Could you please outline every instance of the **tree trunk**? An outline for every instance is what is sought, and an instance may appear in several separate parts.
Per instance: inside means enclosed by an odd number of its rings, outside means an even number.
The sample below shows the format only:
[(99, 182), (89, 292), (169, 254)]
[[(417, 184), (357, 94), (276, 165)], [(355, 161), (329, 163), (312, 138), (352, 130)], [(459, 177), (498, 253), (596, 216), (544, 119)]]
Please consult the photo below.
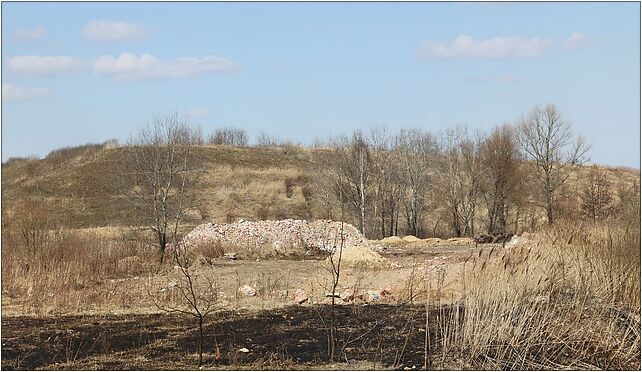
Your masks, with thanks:
[(203, 316), (199, 314), (199, 341), (198, 352), (199, 356), (198, 367), (202, 367), (203, 353)]
[(158, 233), (159, 239), (160, 261), (161, 265), (164, 261), (164, 257), (167, 243), (166, 238), (166, 233), (164, 232), (160, 232)]

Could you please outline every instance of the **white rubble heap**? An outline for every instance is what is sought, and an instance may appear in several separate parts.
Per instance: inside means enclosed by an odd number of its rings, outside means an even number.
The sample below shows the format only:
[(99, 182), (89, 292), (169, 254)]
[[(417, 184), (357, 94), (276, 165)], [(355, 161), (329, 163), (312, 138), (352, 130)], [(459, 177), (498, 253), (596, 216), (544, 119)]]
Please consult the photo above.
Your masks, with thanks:
[[(198, 226), (184, 237), (183, 241), (187, 247), (199, 246), (203, 244), (211, 244), (217, 241), (245, 247), (260, 247), (271, 246), (275, 248), (285, 247), (290, 248), (299, 248), (305, 250), (316, 249), (331, 251), (340, 246), (341, 222), (329, 220), (320, 220), (312, 221), (288, 219), (281, 220), (246, 221), (241, 219), (237, 222), (229, 224), (221, 224), (209, 223)], [(377, 249), (353, 225), (343, 223), (343, 234), (345, 238), (344, 247), (350, 247), (359, 245)]]

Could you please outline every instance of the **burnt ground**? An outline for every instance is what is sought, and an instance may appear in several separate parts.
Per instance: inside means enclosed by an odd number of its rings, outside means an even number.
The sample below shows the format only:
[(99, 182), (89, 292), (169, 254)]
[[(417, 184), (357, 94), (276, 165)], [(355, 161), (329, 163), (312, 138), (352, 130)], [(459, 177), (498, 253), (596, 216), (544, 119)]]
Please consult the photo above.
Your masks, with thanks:
[[(142, 315), (74, 316), (50, 318), (19, 317), (2, 319), (2, 369), (97, 369), (110, 370), (133, 369), (196, 369), (198, 336), (193, 318), (163, 314)], [(311, 369), (329, 363), (326, 328), (330, 312), (330, 306), (293, 306), (288, 308), (250, 313), (225, 312), (212, 315), (205, 323), (204, 369)], [(336, 360), (343, 363), (340, 369), (363, 368), (421, 368), (424, 362), (425, 313), (423, 307), (382, 305), (353, 306), (346, 305), (336, 307), (339, 330)], [(430, 324), (435, 324), (436, 310), (430, 314)], [(248, 348), (248, 353), (238, 352), (242, 348)], [(433, 354), (437, 354), (437, 345), (433, 345)]]

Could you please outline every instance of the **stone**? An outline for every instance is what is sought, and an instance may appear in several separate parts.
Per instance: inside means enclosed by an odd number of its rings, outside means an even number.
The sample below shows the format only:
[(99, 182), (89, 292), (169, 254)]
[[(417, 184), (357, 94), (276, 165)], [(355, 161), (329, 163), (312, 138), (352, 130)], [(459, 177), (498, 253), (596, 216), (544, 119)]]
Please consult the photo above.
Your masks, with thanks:
[(382, 297), (380, 291), (370, 290), (369, 289), (367, 293), (368, 295), (368, 302), (377, 302), (382, 300)]
[(255, 288), (252, 287), (248, 285), (245, 285), (239, 288), (239, 292), (240, 292), (246, 296), (251, 297), (256, 296), (257, 294)]
[(226, 253), (225, 252), (224, 257), (228, 259), (235, 260), (237, 259), (237, 257), (236, 253)]
[(302, 289), (297, 289), (297, 291), (295, 293), (295, 303), (299, 304), (300, 305), (308, 301), (309, 300), (308, 296), (304, 290)]
[(238, 350), (239, 352), (244, 353), (249, 353), (249, 349), (245, 348), (242, 348)]
[(354, 290), (352, 289), (346, 289), (341, 295), (341, 299), (345, 302), (349, 302), (354, 300), (355, 296)]

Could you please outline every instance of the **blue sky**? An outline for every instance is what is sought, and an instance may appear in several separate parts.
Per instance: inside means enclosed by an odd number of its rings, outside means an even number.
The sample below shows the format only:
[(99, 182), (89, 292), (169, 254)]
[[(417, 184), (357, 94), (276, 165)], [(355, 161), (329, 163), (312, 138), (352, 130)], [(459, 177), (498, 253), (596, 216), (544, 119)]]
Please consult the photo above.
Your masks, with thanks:
[(592, 144), (591, 159), (600, 164), (640, 167), (640, 11), (638, 3), (313, 3), (6, 3), (2, 3), (2, 159), (33, 154), (42, 156), (59, 147), (117, 138), (122, 141), (155, 116), (176, 111), (191, 113), (193, 122), (202, 126), (205, 135), (218, 126), (234, 126), (246, 129), (252, 138), (263, 129), (276, 136), (306, 142), (359, 128), (382, 125), (390, 129), (415, 127), (438, 131), (461, 123), (482, 131), (517, 119), (538, 103), (555, 103), (577, 133), (581, 134)]

